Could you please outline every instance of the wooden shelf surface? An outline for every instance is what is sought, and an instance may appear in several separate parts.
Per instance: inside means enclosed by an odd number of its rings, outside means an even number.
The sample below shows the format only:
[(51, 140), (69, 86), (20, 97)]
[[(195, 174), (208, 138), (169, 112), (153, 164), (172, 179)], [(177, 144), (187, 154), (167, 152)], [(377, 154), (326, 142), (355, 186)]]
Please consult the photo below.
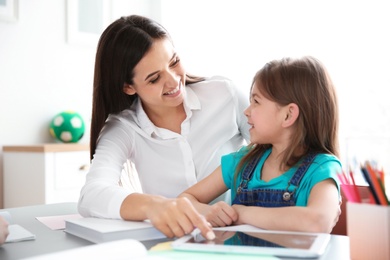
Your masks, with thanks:
[(89, 151), (89, 144), (73, 143), (45, 143), (47, 144), (27, 145), (26, 145), (3, 146), (3, 152), (61, 152), (82, 151)]

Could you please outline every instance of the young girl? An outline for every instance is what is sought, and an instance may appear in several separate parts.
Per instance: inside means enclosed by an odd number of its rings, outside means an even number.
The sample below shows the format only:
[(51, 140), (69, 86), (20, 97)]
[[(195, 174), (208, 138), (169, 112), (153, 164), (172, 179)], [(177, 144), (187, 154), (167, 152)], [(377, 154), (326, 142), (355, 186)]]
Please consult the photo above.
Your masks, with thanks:
[[(189, 198), (200, 213), (202, 213), (213, 226), (223, 226), (233, 224), (249, 224), (266, 229), (315, 232), (330, 232), (337, 221), (340, 213), (339, 207), (340, 195), (338, 180), (336, 175), (343, 170), (338, 157), (338, 108), (335, 90), (327, 71), (319, 61), (311, 56), (298, 59), (287, 58), (269, 62), (255, 75), (251, 89), (250, 104), (245, 111), (250, 127), (250, 144), (236, 152), (223, 156), (220, 165), (211, 175), (184, 192), (179, 196)], [(206, 204), (230, 188), (233, 203), (231, 207), (222, 201), (212, 205)]]

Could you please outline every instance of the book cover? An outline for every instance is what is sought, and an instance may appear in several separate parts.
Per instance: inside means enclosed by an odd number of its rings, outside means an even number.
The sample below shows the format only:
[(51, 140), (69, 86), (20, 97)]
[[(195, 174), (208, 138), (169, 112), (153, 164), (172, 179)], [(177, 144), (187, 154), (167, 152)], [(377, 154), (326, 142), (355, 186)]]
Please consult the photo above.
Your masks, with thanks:
[(89, 217), (87, 218), (71, 219), (65, 220), (65, 232), (82, 238), (95, 243), (100, 243), (113, 241), (123, 239), (134, 239), (140, 241), (158, 239), (166, 238), (166, 236), (155, 228), (149, 221), (130, 221), (110, 219), (93, 218)]

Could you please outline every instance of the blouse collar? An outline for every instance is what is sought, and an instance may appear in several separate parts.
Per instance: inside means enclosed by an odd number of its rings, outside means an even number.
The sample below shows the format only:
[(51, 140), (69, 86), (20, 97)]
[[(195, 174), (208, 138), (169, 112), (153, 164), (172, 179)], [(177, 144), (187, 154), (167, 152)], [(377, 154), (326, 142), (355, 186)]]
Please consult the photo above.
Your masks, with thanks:
[[(136, 115), (141, 129), (143, 129), (148, 135), (163, 138), (161, 139), (172, 138), (172, 134), (177, 135), (168, 130), (156, 127), (153, 123), (149, 118), (143, 108), (141, 100), (138, 98), (135, 105), (136, 111)], [(188, 85), (185, 89), (184, 98), (183, 102), (186, 115), (186, 118), (184, 123), (189, 121), (192, 115), (192, 110), (201, 110), (201, 105), (198, 97), (196, 94)], [(185, 136), (189, 129), (189, 125), (183, 124), (182, 127), (182, 132)]]

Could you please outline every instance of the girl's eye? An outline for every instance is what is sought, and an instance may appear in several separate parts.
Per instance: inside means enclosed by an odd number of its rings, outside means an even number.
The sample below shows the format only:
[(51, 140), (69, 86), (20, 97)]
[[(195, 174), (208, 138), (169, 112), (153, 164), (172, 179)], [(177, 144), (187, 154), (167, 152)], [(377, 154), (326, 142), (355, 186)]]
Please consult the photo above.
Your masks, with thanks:
[(251, 100), (251, 103), (258, 104), (260, 103), (255, 99), (253, 97)]

